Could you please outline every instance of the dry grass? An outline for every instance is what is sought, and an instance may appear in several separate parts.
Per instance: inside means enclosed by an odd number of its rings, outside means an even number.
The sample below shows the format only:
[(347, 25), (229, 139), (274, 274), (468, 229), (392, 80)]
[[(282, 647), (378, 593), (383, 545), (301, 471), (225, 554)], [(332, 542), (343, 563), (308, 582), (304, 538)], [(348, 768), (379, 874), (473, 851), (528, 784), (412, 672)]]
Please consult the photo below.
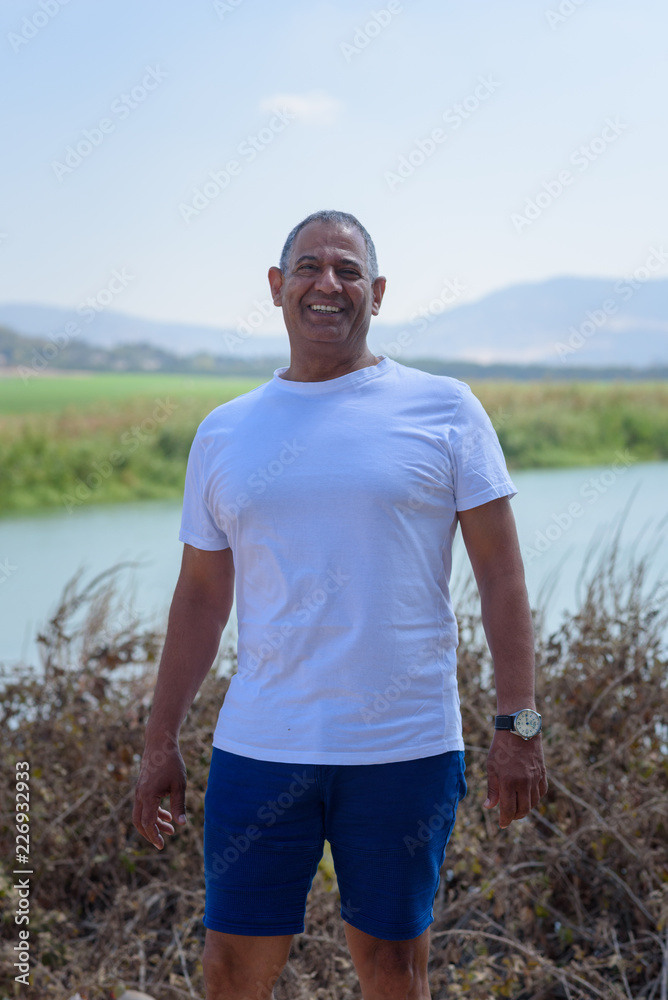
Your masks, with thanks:
[[(595, 569), (582, 607), (557, 633), (539, 640), (539, 698), (547, 722), (545, 748), (551, 785), (547, 798), (530, 818), (502, 831), (482, 808), (487, 730), (494, 700), (488, 685), (488, 657), (476, 611), (461, 614), (460, 684), (466, 736), (469, 794), (462, 804), (435, 901), (430, 976), (433, 998), (544, 1000), (665, 1000), (668, 987), (668, 667), (664, 649), (666, 590), (649, 593), (642, 564), (622, 573), (612, 558)], [(131, 802), (161, 637), (125, 620), (109, 586), (113, 573), (84, 588), (75, 580), (42, 636), (43, 672), (28, 671), (6, 682), (1, 720), (3, 733), (0, 842), (9, 863), (0, 888), (3, 899), (1, 996), (111, 998), (121, 984), (146, 991), (160, 1000), (202, 996), (203, 888), (201, 833), (211, 734), (226, 682), (210, 674), (184, 726), (182, 747), (189, 771), (189, 826), (159, 854), (139, 838), (131, 823)], [(345, 945), (336, 884), (324, 864), (310, 894), (304, 934), (296, 936), (289, 964), (275, 989), (278, 1000), (358, 998), (361, 992)], [(32, 881), (30, 936), (34, 988), (16, 987), (8, 958), (17, 939), (12, 886), (14, 766), (18, 759), (32, 764), (31, 845), (36, 874)]]

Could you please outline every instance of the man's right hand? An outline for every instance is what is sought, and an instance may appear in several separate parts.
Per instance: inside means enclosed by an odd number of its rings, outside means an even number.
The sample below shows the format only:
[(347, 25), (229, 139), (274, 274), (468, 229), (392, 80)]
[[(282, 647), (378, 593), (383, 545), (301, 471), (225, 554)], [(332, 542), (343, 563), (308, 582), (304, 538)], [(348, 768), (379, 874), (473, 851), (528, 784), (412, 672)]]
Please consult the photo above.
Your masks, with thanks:
[[(177, 743), (163, 744), (162, 748), (157, 743), (147, 743), (143, 755), (135, 793), (135, 801), (133, 813), (133, 823), (140, 834), (161, 851), (165, 843), (163, 834), (174, 834), (173, 820), (180, 825), (186, 824), (185, 805), (186, 775), (185, 765)], [(171, 811), (161, 807), (160, 801), (169, 795)]]
[[(146, 733), (146, 742), (136, 789), (133, 822), (139, 833), (161, 851), (165, 843), (163, 834), (174, 834), (173, 822), (183, 825), (186, 821), (185, 810), (186, 770), (178, 745), (178, 735), (182, 722), (217, 654), (223, 629), (228, 619), (234, 596), (234, 564), (231, 549), (204, 551), (184, 543), (182, 566), (169, 613), (168, 626)], [(160, 808), (161, 799), (169, 796), (170, 810)]]

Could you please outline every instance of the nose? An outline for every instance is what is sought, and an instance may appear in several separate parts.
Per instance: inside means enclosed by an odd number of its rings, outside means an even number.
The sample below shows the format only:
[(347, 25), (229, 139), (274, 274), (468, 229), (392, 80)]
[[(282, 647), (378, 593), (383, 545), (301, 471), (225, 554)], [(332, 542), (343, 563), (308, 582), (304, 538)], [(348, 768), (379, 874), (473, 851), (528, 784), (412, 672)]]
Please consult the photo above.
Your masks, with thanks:
[(324, 292), (329, 293), (341, 290), (342, 286), (333, 266), (329, 265), (324, 267), (321, 271), (315, 285), (316, 289)]

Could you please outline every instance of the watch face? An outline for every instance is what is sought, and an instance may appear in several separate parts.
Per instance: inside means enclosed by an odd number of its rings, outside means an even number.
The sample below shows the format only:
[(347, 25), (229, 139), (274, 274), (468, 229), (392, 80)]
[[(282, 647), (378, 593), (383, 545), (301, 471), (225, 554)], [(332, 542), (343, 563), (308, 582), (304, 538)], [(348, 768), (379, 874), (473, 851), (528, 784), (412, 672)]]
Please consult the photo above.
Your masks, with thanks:
[(539, 714), (531, 710), (526, 709), (519, 712), (515, 719), (515, 729), (516, 733), (526, 739), (528, 739), (536, 735), (541, 730), (541, 720)]

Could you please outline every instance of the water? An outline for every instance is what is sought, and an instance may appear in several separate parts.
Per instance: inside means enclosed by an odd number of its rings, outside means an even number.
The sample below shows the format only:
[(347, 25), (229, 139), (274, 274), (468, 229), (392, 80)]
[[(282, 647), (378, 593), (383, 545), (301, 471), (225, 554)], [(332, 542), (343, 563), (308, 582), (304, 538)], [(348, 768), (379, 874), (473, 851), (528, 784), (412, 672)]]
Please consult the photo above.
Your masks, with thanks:
[(513, 502), (525, 566), (528, 591), (533, 606), (547, 601), (546, 625), (552, 627), (562, 619), (564, 612), (573, 610), (579, 605), (583, 592), (582, 583), (595, 569), (599, 553), (608, 550), (616, 533), (619, 532), (621, 564), (630, 557), (637, 558), (647, 555), (650, 563), (649, 584), (668, 578), (668, 541), (665, 530), (668, 519), (668, 463), (626, 464), (619, 462), (605, 467), (559, 470), (527, 471), (513, 475), (519, 492)]
[[(178, 539), (180, 501), (171, 501), (84, 508), (71, 513), (55, 511), (38, 516), (0, 519), (0, 663), (38, 662), (34, 634), (52, 611), (65, 584), (76, 571), (84, 567), (87, 579), (121, 561), (142, 561), (142, 566), (122, 572), (122, 605), (148, 620), (164, 620), (179, 571), (182, 547)], [(556, 627), (564, 612), (578, 606), (578, 580), (592, 542), (606, 542), (628, 508), (622, 536), (622, 551), (638, 553), (644, 547), (653, 554), (653, 576), (668, 576), (668, 544), (661, 534), (661, 522), (668, 520), (668, 463), (626, 464), (622, 461), (608, 467), (517, 472), (512, 475), (519, 492), (513, 502), (532, 605), (539, 604), (551, 587), (546, 625)], [(453, 577), (455, 594), (463, 579), (467, 561), (459, 533), (455, 544)], [(223, 639), (234, 640), (237, 631), (234, 608)]]

